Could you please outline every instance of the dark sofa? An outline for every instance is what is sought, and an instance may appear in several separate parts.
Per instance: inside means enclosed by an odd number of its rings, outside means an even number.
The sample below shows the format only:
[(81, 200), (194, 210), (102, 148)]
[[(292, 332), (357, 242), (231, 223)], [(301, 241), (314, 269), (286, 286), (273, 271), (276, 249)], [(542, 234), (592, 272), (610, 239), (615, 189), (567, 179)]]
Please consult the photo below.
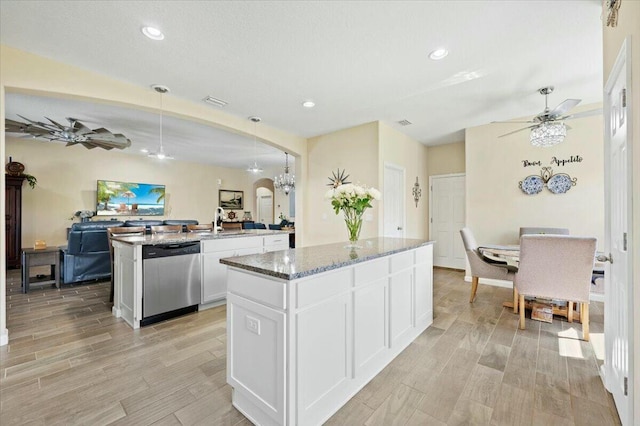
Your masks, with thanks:
[(91, 280), (111, 278), (111, 262), (106, 229), (110, 227), (129, 226), (144, 226), (149, 234), (151, 226), (164, 225), (182, 225), (186, 233), (186, 224), (198, 224), (198, 220), (187, 220), (169, 219), (164, 221), (160, 220), (128, 220), (124, 222), (111, 220), (82, 222), (73, 224), (69, 233), (67, 248), (62, 250), (61, 269), (61, 278), (64, 283), (71, 283)]
[(67, 248), (62, 250), (62, 281), (66, 283), (109, 278), (111, 273), (110, 258), (106, 229), (110, 227), (123, 226), (124, 222), (116, 221), (93, 221), (73, 224), (69, 233)]

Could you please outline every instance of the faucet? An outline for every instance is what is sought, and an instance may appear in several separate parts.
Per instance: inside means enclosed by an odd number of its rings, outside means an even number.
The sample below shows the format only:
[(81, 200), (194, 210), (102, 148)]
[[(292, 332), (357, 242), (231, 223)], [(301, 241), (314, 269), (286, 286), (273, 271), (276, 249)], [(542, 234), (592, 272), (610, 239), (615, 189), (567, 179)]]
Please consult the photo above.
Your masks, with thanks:
[(224, 212), (223, 208), (219, 207), (217, 207), (214, 214), (213, 233), (216, 234), (220, 231), (222, 231), (222, 227), (218, 225), (218, 220), (223, 218), (222, 217), (224, 216)]

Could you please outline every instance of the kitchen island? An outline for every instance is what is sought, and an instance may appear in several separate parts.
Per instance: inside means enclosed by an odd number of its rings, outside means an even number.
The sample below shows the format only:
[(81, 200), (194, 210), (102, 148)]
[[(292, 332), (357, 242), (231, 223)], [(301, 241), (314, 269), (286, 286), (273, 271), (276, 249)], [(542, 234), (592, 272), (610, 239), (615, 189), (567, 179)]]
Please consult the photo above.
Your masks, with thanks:
[(227, 381), (233, 388), (232, 404), (256, 425), (320, 425), (328, 419), (433, 322), (432, 267), (433, 247), (431, 241), (411, 239), (377, 238), (360, 241), (361, 248), (346, 248), (344, 243), (301, 248), (233, 258), (223, 258), (220, 262), (228, 266), (227, 283)]
[[(210, 232), (196, 233), (160, 234), (140, 236), (117, 236), (112, 239), (114, 251), (114, 304), (112, 310), (114, 316), (123, 318), (132, 328), (136, 329), (148, 323), (191, 311), (221, 304), (226, 296), (226, 266), (219, 264), (219, 258), (261, 253), (288, 248), (288, 231), (252, 230), (244, 230), (235, 232), (223, 232), (216, 234)], [(149, 252), (168, 252), (172, 251), (180, 256), (150, 258)], [(177, 298), (185, 299), (185, 305), (176, 310), (175, 302)], [(154, 297), (157, 302), (150, 306), (150, 302)], [(157, 285), (162, 280), (162, 287)], [(148, 285), (145, 290), (145, 280)]]

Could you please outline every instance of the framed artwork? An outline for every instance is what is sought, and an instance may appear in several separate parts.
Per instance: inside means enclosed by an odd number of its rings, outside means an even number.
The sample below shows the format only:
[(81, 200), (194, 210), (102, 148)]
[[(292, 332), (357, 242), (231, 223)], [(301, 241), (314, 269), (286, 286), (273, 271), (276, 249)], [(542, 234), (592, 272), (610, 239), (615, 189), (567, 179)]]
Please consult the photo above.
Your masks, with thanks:
[(243, 191), (227, 190), (219, 189), (219, 206), (224, 209), (237, 210), (242, 210), (244, 207), (244, 202)]

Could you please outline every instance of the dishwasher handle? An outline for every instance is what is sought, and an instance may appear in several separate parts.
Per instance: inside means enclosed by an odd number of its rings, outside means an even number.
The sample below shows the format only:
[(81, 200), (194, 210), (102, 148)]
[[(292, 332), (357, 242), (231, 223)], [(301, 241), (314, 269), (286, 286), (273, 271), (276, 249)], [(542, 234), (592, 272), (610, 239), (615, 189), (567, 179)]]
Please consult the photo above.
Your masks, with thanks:
[(149, 259), (165, 257), (195, 254), (200, 253), (200, 242), (187, 242), (185, 243), (172, 243), (152, 245), (147, 245), (143, 246), (143, 259)]

